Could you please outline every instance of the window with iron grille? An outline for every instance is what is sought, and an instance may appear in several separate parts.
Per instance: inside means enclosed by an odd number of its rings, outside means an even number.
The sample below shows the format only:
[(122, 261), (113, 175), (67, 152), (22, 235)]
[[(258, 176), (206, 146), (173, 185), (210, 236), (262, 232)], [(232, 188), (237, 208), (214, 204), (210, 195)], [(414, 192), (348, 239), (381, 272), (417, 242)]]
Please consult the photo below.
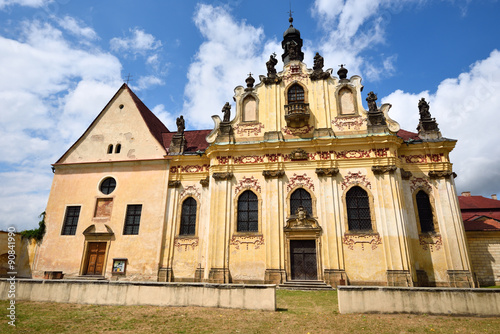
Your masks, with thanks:
[(124, 227), (124, 231), (123, 234), (126, 235), (138, 235), (142, 209), (142, 205), (127, 205), (127, 209)]
[(301, 206), (307, 211), (309, 215), (313, 215), (312, 208), (312, 203), (311, 196), (308, 191), (302, 188), (298, 188), (291, 194), (290, 199), (290, 214), (292, 215), (296, 214), (297, 209)]
[(304, 90), (302, 86), (298, 84), (293, 84), (288, 91), (288, 104), (297, 103), (304, 103)]
[(418, 213), (419, 220), (420, 222), (421, 232), (425, 233), (426, 232), (435, 232), (432, 209), (430, 203), (429, 196), (422, 189), (417, 193), (416, 197)]
[(110, 177), (108, 178), (107, 178), (102, 182), (100, 186), (100, 190), (103, 194), (107, 195), (111, 193), (115, 190), (116, 186), (116, 181), (114, 178)]
[(75, 235), (80, 212), (80, 206), (67, 206), (63, 226), (61, 234), (64, 235)]
[(367, 192), (358, 186), (354, 186), (348, 191), (346, 195), (346, 201), (348, 217), (348, 226), (350, 231), (371, 231), (372, 227), (370, 211), (369, 200)]
[(179, 235), (195, 235), (196, 221), (197, 202), (193, 197), (189, 197), (182, 203), (181, 219)]
[(239, 196), (238, 201), (237, 224), (237, 232), (258, 232), (258, 199), (256, 195), (250, 190), (246, 190)]

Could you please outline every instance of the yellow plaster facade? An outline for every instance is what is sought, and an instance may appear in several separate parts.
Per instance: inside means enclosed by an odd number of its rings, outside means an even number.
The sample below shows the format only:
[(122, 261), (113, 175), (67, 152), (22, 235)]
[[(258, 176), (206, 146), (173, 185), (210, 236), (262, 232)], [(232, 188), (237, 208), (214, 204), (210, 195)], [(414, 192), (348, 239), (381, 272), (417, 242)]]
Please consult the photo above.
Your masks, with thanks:
[[(441, 137), (439, 130), (421, 129), (418, 134), (400, 130), (398, 123), (389, 117), (390, 104), (364, 110), (362, 102), (362, 85), (360, 76), (348, 77), (339, 70), (337, 78), (316, 63), (310, 70), (300, 57), (292, 59), (285, 50), (283, 71), (273, 74), (272, 67), (256, 86), (249, 77), (246, 88), (238, 85), (233, 93), (236, 107), (233, 120), (225, 121), (213, 115), (215, 126), (201, 142), (197, 136), (204, 130), (169, 132), (124, 84), (85, 133), (55, 165), (55, 175), (46, 212), (47, 234), (41, 246), (34, 272), (39, 276), (48, 271), (63, 271), (66, 277), (94, 275), (119, 280), (198, 281), (228, 283), (281, 283), (292, 280), (319, 280), (335, 286), (341, 284), (407, 286), (473, 286), (470, 263), (449, 154), (457, 141)], [(129, 205), (142, 205), (138, 234), (125, 234)], [(432, 227), (421, 228), (417, 196), (421, 190), (427, 195)], [(75, 234), (62, 235), (69, 207), (80, 207)], [(111, 193), (103, 194), (102, 185), (107, 178), (113, 178), (117, 184)], [(93, 246), (103, 270), (91, 268)], [(115, 273), (114, 261), (126, 261), (125, 273)], [(188, 208), (186, 200), (190, 198), (194, 199)], [(242, 196), (252, 198), (245, 203)], [(120, 153), (114, 153), (120, 143)]]

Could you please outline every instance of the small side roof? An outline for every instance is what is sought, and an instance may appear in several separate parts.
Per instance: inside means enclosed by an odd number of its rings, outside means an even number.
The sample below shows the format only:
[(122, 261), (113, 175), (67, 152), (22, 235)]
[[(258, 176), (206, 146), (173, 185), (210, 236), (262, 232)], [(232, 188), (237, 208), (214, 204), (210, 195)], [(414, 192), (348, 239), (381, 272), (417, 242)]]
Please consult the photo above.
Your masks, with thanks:
[(461, 210), (486, 210), (495, 209), (500, 210), (500, 201), (498, 200), (482, 197), (484, 196), (458, 196), (460, 206)]
[[(192, 152), (203, 151), (208, 148), (209, 144), (205, 139), (212, 130), (193, 130), (191, 131), (185, 131), (184, 135), (187, 145), (187, 149), (183, 152)], [(168, 152), (172, 138), (175, 134), (175, 132), (171, 132), (162, 134), (163, 138), (163, 144), (167, 151)]]

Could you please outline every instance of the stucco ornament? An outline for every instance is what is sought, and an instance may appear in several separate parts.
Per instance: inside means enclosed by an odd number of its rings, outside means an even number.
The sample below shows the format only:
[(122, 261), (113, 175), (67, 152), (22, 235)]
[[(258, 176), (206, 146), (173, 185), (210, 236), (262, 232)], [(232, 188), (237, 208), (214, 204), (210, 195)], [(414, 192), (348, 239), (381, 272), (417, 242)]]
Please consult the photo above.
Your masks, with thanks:
[(312, 181), (312, 178), (308, 177), (307, 174), (298, 175), (294, 173), (292, 177), (289, 180), (289, 182), (287, 186), (287, 190), (288, 192), (292, 189), (299, 185), (300, 185), (313, 191), (314, 191), (314, 185)]
[(192, 185), (184, 188), (184, 189), (180, 195), (181, 198), (183, 198), (187, 196), (193, 196), (199, 199), (201, 198), (201, 195), (199, 191), (196, 186)]
[(235, 194), (239, 193), (241, 190), (246, 189), (251, 189), (256, 191), (260, 193), (261, 191), (261, 187), (258, 181), (259, 180), (252, 176), (250, 177), (244, 177), (239, 181), (237, 186), (235, 188)]
[(371, 184), (365, 174), (364, 176), (361, 171), (360, 171), (356, 173), (348, 172), (348, 173), (345, 177), (342, 183), (342, 188), (343, 190), (347, 188), (351, 185), (361, 184), (362, 185), (368, 188), (371, 188)]

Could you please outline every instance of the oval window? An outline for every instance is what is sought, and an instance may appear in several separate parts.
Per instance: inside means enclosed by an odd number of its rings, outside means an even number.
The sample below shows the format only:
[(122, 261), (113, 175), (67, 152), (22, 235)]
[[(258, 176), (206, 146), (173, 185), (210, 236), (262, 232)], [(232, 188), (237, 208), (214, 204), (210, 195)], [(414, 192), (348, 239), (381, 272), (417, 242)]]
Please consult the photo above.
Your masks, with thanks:
[(103, 194), (107, 195), (111, 193), (115, 190), (116, 186), (116, 181), (114, 178), (110, 177), (108, 178), (107, 178), (102, 182), (100, 186), (100, 190)]

